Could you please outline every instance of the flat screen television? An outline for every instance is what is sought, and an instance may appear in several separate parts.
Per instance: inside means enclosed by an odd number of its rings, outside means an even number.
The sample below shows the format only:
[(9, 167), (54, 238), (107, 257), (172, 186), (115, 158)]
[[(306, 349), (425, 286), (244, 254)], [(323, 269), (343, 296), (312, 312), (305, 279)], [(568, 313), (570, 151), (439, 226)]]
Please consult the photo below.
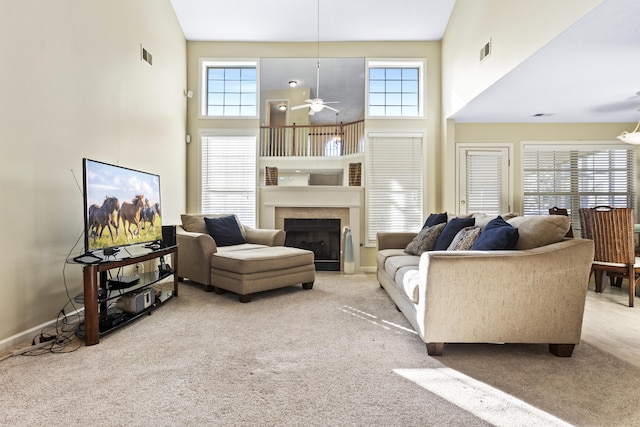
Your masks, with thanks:
[(159, 175), (101, 162), (84, 158), (83, 162), (84, 208), (84, 233), (85, 253), (101, 250), (103, 254), (110, 254), (108, 250), (129, 245), (154, 244), (162, 241), (161, 199)]

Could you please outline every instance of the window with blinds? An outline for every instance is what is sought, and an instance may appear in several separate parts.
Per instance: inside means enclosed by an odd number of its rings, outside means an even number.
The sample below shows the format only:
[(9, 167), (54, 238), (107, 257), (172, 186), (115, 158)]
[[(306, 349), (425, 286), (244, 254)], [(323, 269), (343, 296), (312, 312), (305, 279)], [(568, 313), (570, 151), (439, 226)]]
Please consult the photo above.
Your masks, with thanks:
[(578, 208), (602, 205), (617, 207), (635, 207), (636, 148), (626, 145), (603, 145), (585, 146), (583, 142), (579, 145), (547, 145), (525, 144), (523, 156), (523, 210), (525, 215), (548, 214), (548, 209), (554, 207), (567, 208), (570, 213), (574, 229), (580, 229)]
[(460, 186), (460, 198), (459, 205), (461, 213), (470, 213), (481, 212), (489, 214), (498, 214), (510, 211), (509, 200), (509, 188), (508, 169), (509, 165), (507, 148), (483, 149), (461, 148), (459, 155), (459, 169), (461, 174), (459, 178)]
[(243, 224), (254, 227), (256, 223), (256, 136), (221, 136), (201, 135), (201, 213), (221, 213), (236, 214)]
[(423, 215), (422, 210), (423, 166), (422, 143), (422, 136), (386, 136), (382, 134), (369, 134), (368, 145), (366, 151), (366, 246), (376, 246), (376, 233), (386, 231), (418, 231), (422, 226)]

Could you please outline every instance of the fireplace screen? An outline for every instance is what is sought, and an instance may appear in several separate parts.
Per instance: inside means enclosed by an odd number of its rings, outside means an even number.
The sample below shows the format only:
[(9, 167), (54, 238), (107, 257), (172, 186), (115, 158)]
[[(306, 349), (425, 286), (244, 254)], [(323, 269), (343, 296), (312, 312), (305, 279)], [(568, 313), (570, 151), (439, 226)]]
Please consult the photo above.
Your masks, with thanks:
[(341, 243), (340, 224), (340, 219), (320, 219), (298, 218), (284, 218), (284, 227), (286, 234), (285, 246), (301, 248), (314, 252), (316, 270), (321, 271), (340, 271), (340, 247)]

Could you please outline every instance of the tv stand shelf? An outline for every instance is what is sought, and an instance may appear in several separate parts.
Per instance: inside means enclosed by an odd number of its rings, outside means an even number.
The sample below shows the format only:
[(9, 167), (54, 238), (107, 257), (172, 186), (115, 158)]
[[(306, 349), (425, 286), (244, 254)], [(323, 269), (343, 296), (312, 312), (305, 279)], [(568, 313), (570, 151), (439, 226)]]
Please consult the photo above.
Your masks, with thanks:
[[(177, 266), (178, 258), (177, 245), (155, 250), (150, 253), (124, 259), (108, 260), (83, 266), (85, 320), (79, 331), (78, 336), (84, 336), (86, 346), (98, 344), (100, 337), (123, 326), (145, 314), (149, 314), (172, 297), (178, 297), (178, 279), (175, 269), (169, 272), (162, 272), (156, 271), (139, 274), (139, 281), (130, 286), (117, 289), (109, 289), (107, 273), (110, 270), (162, 257), (168, 255), (172, 255), (172, 265)], [(170, 276), (173, 276), (173, 291), (156, 295), (155, 301), (148, 307), (138, 313), (127, 313), (111, 310), (108, 305), (115, 299), (134, 292), (142, 290)]]

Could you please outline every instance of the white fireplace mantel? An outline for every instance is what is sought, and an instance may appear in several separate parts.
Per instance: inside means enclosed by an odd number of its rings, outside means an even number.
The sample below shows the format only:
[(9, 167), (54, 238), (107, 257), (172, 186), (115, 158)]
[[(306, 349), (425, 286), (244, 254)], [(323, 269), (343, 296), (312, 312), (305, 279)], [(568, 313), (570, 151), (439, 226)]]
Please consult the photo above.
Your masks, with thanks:
[(260, 228), (282, 228), (277, 225), (276, 212), (277, 208), (300, 208), (306, 213), (298, 217), (313, 218), (316, 210), (323, 213), (324, 218), (328, 210), (335, 207), (337, 212), (348, 209), (348, 224), (342, 224), (343, 228), (347, 226), (351, 229), (354, 251), (354, 263), (357, 271), (359, 271), (360, 261), (360, 231), (361, 209), (363, 193), (363, 187), (341, 186), (266, 186), (260, 188), (259, 194), (261, 207), (260, 222)]

